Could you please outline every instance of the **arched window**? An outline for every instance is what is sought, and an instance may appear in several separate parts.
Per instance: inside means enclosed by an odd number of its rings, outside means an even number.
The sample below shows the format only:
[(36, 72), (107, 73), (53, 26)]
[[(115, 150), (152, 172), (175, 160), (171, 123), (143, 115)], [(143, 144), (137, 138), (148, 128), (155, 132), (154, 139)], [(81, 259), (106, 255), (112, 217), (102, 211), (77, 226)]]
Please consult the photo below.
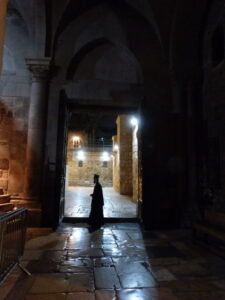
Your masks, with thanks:
[(213, 67), (216, 67), (219, 63), (223, 61), (224, 57), (224, 31), (222, 26), (221, 25), (217, 27), (213, 34), (212, 39), (212, 61)]

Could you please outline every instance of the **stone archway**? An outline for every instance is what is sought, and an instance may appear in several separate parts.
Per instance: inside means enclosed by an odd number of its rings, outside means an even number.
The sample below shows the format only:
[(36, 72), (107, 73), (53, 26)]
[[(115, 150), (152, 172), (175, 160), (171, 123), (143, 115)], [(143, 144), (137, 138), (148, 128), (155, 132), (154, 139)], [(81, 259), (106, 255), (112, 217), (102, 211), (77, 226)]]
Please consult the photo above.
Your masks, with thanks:
[[(134, 9), (129, 9), (129, 15), (122, 4), (122, 10), (117, 9), (117, 4), (113, 5), (113, 8), (105, 4), (101, 6), (99, 1), (96, 7), (86, 8), (78, 17), (62, 26), (63, 22), (61, 22), (60, 29), (55, 31), (53, 61), (58, 71), (54, 79), (51, 84), (49, 110), (52, 116), (49, 115), (49, 124), (47, 138), (50, 160), (55, 160), (54, 147), (56, 136), (55, 129), (57, 126), (57, 118), (53, 119), (53, 115), (57, 115), (58, 106), (57, 99), (59, 92), (62, 87), (66, 90), (68, 97), (79, 99), (84, 102), (88, 100), (97, 101), (100, 103), (113, 103), (126, 101), (136, 102), (140, 103), (144, 96), (147, 100), (147, 105), (144, 109), (150, 113), (144, 121), (148, 123), (150, 117), (151, 123), (151, 127), (145, 125), (144, 129), (149, 131), (144, 138), (150, 141), (143, 143), (147, 154), (149, 147), (152, 147), (154, 154), (145, 161), (146, 170), (152, 170), (151, 165), (159, 164), (159, 158), (155, 160), (155, 155), (168, 159), (165, 146), (167, 138), (159, 140), (157, 136), (166, 137), (170, 128), (168, 125), (169, 116), (165, 112), (170, 103), (170, 91), (169, 70), (164, 57), (162, 47), (154, 28), (141, 14)], [(87, 74), (93, 75), (94, 65), (98, 51), (107, 51), (113, 46), (122, 53), (122, 50), (129, 57), (134, 56), (132, 64), (138, 63), (142, 76), (138, 75), (138, 83), (133, 85), (125, 82), (121, 83), (115, 81), (99, 80), (92, 76), (85, 80), (84, 64), (85, 60), (91, 59), (90, 63), (85, 65), (89, 66)], [(149, 184), (148, 180), (143, 180), (143, 191), (145, 206), (144, 210), (146, 213), (145, 222), (148, 222), (150, 218), (147, 214), (151, 207), (150, 199), (158, 197), (157, 191), (162, 180), (167, 174), (162, 165), (155, 167), (159, 167), (163, 176), (158, 173), (157, 185), (153, 179), (152, 190), (148, 188)], [(93, 46), (92, 41), (99, 40), (107, 42), (93, 48), (88, 46)], [(85, 20), (90, 20), (89, 26), (85, 26)], [(73, 57), (77, 58), (77, 62), (73, 64)], [(66, 74), (70, 65), (70, 69), (69, 76)], [(166, 199), (167, 191), (162, 195)], [(104, 67), (98, 74), (103, 74)], [(160, 214), (160, 206), (156, 208)], [(64, 50), (67, 49), (66, 56)], [(76, 56), (76, 52), (81, 55)], [(154, 174), (149, 174), (151, 178)], [(111, 65), (107, 62), (106, 66)], [(101, 13), (95, 14), (100, 11)]]

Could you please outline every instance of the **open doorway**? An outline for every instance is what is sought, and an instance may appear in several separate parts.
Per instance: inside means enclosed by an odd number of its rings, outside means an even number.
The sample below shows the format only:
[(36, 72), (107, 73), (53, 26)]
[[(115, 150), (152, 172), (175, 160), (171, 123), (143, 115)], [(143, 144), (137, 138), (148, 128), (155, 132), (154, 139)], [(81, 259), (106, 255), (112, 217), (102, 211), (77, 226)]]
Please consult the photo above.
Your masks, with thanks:
[(138, 196), (138, 140), (137, 136), (138, 126), (137, 122), (134, 118), (133, 114), (123, 113), (112, 111), (99, 111), (85, 110), (80, 112), (74, 111), (70, 111), (70, 119), (68, 123), (66, 166), (65, 195), (65, 203), (64, 216), (68, 218), (88, 218), (91, 205), (91, 199), (90, 195), (93, 191), (93, 174), (100, 174), (100, 183), (102, 184), (104, 197), (104, 218), (137, 218)]

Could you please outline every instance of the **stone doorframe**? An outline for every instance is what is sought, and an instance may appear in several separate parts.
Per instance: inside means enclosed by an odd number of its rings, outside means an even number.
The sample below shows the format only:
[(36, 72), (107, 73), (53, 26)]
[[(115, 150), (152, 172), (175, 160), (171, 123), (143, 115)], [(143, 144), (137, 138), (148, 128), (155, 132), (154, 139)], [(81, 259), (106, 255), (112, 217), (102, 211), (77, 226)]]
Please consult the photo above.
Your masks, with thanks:
[[(91, 110), (91, 112), (96, 111), (97, 114), (100, 111), (107, 113), (112, 113), (112, 112), (120, 114), (135, 114), (135, 115), (139, 114), (139, 104), (135, 103), (133, 106), (128, 103), (124, 103), (120, 106), (110, 103), (107, 102), (107, 106), (103, 100), (100, 104), (99, 101), (91, 100), (85, 100), (85, 103), (83, 104), (81, 99), (69, 99), (65, 97), (64, 101), (65, 101), (64, 105), (65, 109), (69, 111), (69, 112), (73, 111), (77, 113), (81, 113), (85, 111)], [(141, 186), (142, 182), (141, 163), (142, 159), (141, 158), (141, 151), (139, 151), (138, 156), (138, 176), (139, 180), (138, 185), (138, 198), (137, 215), (138, 219), (142, 220), (142, 215), (141, 217), (142, 211), (141, 207), (142, 205), (142, 190)], [(58, 196), (58, 200), (57, 201), (62, 205), (59, 194)], [(61, 156), (60, 160), (55, 164), (58, 165), (63, 159)], [(138, 139), (140, 139), (142, 134), (138, 134)], [(65, 126), (65, 124), (61, 124), (60, 126)], [(60, 174), (57, 174), (57, 177), (60, 177)], [(57, 167), (56, 165), (56, 169), (60, 169)], [(59, 191), (60, 195), (61, 191)], [(60, 152), (63, 153), (64, 151)], [(59, 130), (60, 132), (60, 127)]]

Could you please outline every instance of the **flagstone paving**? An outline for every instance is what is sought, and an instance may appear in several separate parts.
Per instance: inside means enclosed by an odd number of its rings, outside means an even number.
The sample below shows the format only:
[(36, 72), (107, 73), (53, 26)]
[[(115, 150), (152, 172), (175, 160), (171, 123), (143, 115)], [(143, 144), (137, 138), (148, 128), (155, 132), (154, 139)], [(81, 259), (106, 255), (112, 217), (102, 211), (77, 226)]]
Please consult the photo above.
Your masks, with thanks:
[(121, 224), (108, 224), (95, 231), (91, 231), (86, 224), (63, 224), (54, 232), (34, 237), (27, 241), (22, 263), (31, 273), (31, 277), (27, 275), (17, 267), (0, 286), (0, 299), (11, 300), (131, 300), (217, 300), (225, 299), (225, 261), (192, 242), (190, 233), (182, 231), (165, 232), (159, 231), (147, 232), (142, 230), (138, 224), (125, 223)]
[[(103, 187), (104, 205), (103, 211), (105, 218), (137, 218), (137, 205), (133, 202), (131, 196), (121, 195), (115, 191), (112, 187)], [(86, 218), (89, 216), (91, 204), (91, 199), (90, 195), (93, 191), (93, 187), (85, 187), (79, 186), (77, 187), (67, 187), (65, 193), (65, 216), (68, 217)]]

